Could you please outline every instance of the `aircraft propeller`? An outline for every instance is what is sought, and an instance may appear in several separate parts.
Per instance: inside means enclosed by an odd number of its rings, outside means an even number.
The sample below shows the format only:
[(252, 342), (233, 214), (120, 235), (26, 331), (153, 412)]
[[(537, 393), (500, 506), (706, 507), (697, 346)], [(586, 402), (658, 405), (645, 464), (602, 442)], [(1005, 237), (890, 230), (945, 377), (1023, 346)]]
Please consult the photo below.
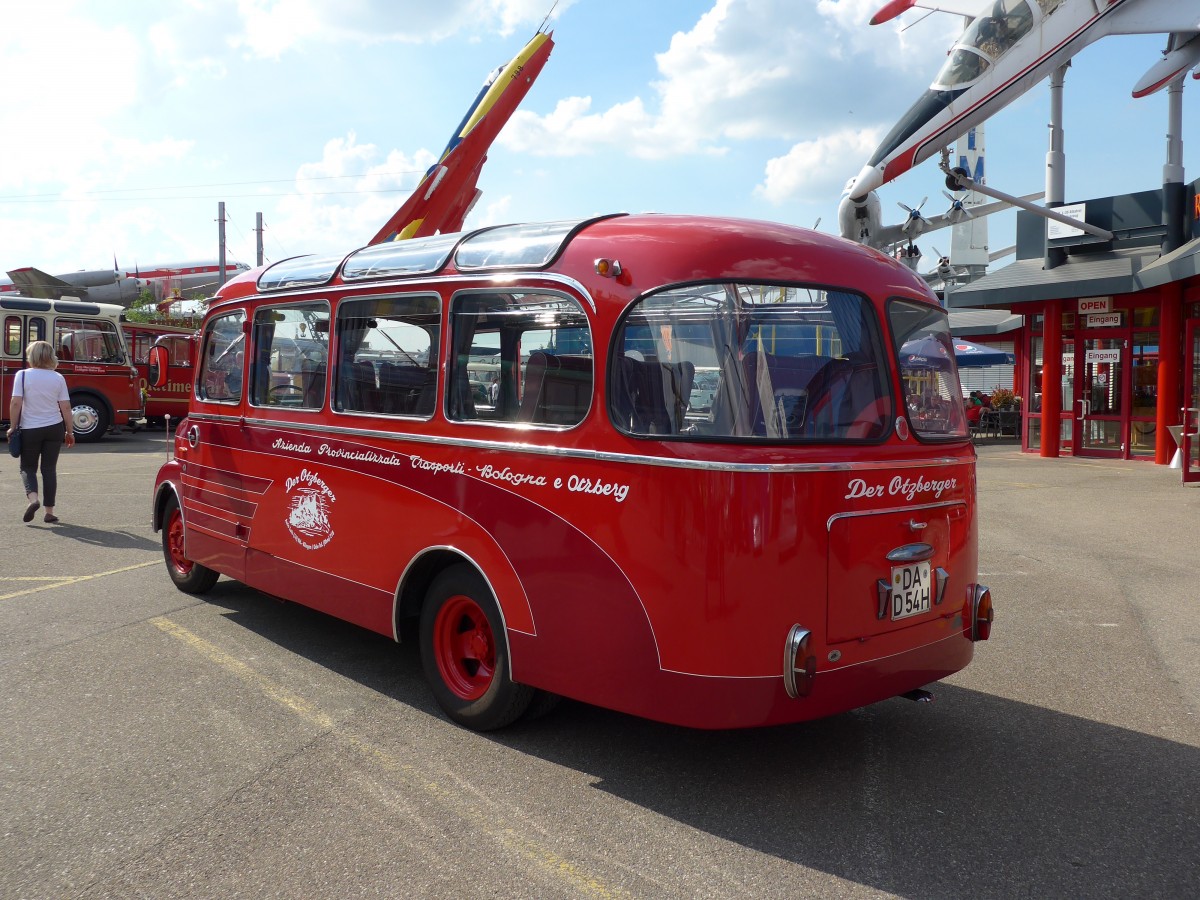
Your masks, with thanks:
[(945, 197), (951, 201), (951, 205), (945, 214), (952, 224), (957, 224), (966, 219), (973, 219), (973, 213), (963, 205), (963, 199), (943, 190), (942, 192)]
[(937, 257), (937, 263), (935, 268), (931, 271), (927, 277), (936, 277), (946, 284), (953, 282), (967, 274), (967, 270), (958, 268), (951, 264), (949, 255), (943, 255), (937, 247), (932, 248)]
[(930, 224), (928, 219), (920, 212), (929, 198), (925, 197), (914, 209), (901, 202), (897, 204), (901, 209), (905, 210), (908, 215), (902, 227), (903, 232), (911, 242), (923, 232)]

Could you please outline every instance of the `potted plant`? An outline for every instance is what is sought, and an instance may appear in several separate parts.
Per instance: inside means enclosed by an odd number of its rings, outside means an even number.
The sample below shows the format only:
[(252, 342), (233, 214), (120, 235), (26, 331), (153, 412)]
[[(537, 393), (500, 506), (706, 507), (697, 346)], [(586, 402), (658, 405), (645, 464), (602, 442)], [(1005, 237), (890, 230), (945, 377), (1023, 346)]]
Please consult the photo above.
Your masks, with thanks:
[(997, 387), (992, 393), (991, 398), (991, 403), (993, 409), (1004, 410), (1015, 408), (1016, 404), (1016, 396), (1012, 390)]

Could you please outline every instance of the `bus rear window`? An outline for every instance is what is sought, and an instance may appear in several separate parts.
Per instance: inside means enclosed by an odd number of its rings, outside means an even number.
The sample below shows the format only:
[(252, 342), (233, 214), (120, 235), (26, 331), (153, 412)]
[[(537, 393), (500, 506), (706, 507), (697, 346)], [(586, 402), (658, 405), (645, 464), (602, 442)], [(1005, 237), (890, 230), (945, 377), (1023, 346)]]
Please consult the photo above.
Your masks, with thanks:
[(879, 440), (885, 436), (894, 410), (875, 315), (867, 299), (857, 294), (818, 288), (756, 284), (717, 283), (675, 288), (647, 296), (632, 306), (617, 330), (609, 376), (609, 409), (617, 428), (634, 436), (775, 442), (811, 442)]

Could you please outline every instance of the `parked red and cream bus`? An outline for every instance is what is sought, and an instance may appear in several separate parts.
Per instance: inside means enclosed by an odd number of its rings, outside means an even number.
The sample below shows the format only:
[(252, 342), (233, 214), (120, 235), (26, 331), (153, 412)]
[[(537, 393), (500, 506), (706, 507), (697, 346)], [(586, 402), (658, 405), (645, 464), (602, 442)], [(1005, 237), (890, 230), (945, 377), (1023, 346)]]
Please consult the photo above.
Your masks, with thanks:
[(131, 366), (120, 326), (125, 309), (116, 305), (73, 300), (50, 300), (4, 294), (0, 299), (0, 315), (3, 321), (3, 346), (0, 355), (0, 395), (3, 399), (2, 420), (7, 421), (13, 378), (26, 364), (25, 349), (32, 340), (47, 340), (53, 344), (58, 358), (58, 370), (67, 381), (73, 413), (73, 430), (77, 441), (99, 441), (113, 425), (127, 425), (141, 417), (143, 413), (137, 370)]
[(438, 702), (455, 721), (480, 730), (498, 727), (560, 695), (666, 722), (713, 729), (809, 720), (899, 695), (925, 698), (924, 686), (964, 668), (992, 626), (991, 593), (978, 582), (975, 457), (968, 435), (946, 317), (919, 276), (879, 252), (804, 229), (750, 221), (642, 215), (499, 228), (377, 245), (341, 257), (293, 259), (238, 277), (221, 289), (205, 316), (191, 411), (176, 433), (175, 456), (158, 474), (153, 510), (169, 573), (180, 589), (200, 594), (222, 574), (395, 638), (415, 622), (425, 672)]
[[(144, 414), (148, 424), (155, 425), (162, 422), (169, 416), (175, 421), (187, 414), (193, 378), (192, 356), (195, 342), (196, 327), (125, 321), (122, 326), (133, 364), (137, 369), (145, 407)], [(150, 350), (157, 342), (166, 348), (167, 376), (163, 387), (151, 387), (148, 380), (148, 366)]]

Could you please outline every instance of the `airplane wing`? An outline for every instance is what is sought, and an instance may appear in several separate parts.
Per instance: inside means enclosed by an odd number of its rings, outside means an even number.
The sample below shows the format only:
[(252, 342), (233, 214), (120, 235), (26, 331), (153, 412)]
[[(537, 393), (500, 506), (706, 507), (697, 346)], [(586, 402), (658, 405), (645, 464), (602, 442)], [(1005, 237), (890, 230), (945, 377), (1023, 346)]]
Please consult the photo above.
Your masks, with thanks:
[(889, 0), (870, 20), (870, 25), (878, 25), (890, 20), (913, 8), (921, 8), (974, 18), (992, 5), (981, 0)]
[[(870, 240), (871, 246), (887, 250), (898, 244), (904, 244), (910, 240), (908, 222), (900, 224), (879, 226), (873, 233)], [(923, 218), (923, 224), (919, 232), (910, 238), (914, 241), (926, 234), (955, 224), (962, 219), (952, 213), (948, 212)], [(1011, 208), (1014, 204), (1004, 201), (995, 201), (973, 207), (967, 207), (971, 218), (982, 218)], [(1028, 201), (1040, 200), (1045, 193), (1039, 192), (1025, 195), (1019, 199)]]
[(45, 299), (58, 299), (63, 296), (69, 296), (82, 298), (87, 296), (87, 289), (76, 286), (33, 267), (24, 267), (7, 272), (8, 276), (24, 296)]
[(552, 34), (539, 31), (511, 61), (495, 73), (485, 84), (435, 165), (430, 169), (412, 194), (370, 241), (370, 245), (383, 242), (457, 231), (480, 195), (476, 186), (489, 147), (529, 89), (544, 65), (553, 47)]

